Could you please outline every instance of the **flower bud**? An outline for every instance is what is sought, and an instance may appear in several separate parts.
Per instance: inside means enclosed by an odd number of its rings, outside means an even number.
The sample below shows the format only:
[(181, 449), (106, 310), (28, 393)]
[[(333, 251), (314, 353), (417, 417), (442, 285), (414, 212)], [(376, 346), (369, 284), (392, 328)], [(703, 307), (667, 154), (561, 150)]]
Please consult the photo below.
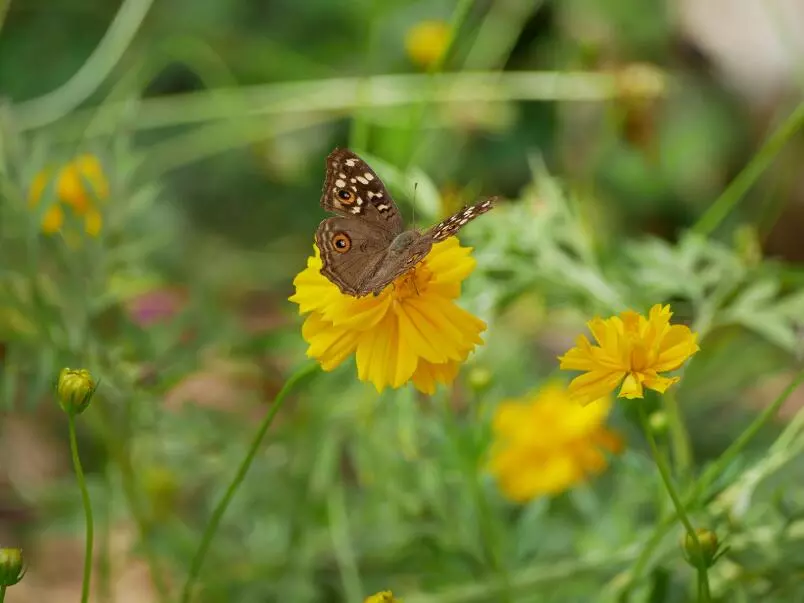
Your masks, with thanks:
[(699, 528), (695, 531), (700, 545), (700, 549), (696, 546), (696, 542), (688, 532), (682, 538), (682, 547), (684, 551), (686, 560), (694, 567), (698, 568), (702, 566), (708, 568), (712, 566), (721, 554), (719, 542), (716, 534), (712, 531), (705, 528)]
[(84, 369), (73, 370), (68, 368), (64, 368), (60, 372), (57, 385), (57, 395), (59, 403), (65, 412), (74, 415), (80, 414), (87, 408), (96, 389), (97, 385), (88, 371)]
[(649, 419), (649, 425), (652, 432), (657, 435), (663, 434), (667, 430), (668, 424), (668, 419), (666, 413), (660, 410), (661, 411), (656, 411), (650, 414)]
[(0, 548), (0, 587), (6, 587), (15, 585), (21, 580), (25, 573), (23, 556), (21, 550), (16, 548)]
[(468, 384), (473, 390), (479, 393), (487, 389), (491, 385), (493, 378), (493, 374), (488, 368), (482, 367), (473, 367), (469, 373), (468, 378)]

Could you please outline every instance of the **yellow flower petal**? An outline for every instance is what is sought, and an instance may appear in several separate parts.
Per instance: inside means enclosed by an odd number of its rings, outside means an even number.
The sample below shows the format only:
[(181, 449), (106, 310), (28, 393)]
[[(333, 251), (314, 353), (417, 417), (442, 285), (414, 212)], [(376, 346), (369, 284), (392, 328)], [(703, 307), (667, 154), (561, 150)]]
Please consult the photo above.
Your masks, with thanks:
[(597, 370), (588, 372), (573, 379), (568, 388), (571, 396), (579, 403), (583, 405), (587, 405), (602, 397), (609, 395), (620, 383), (625, 375), (623, 372)]
[(64, 221), (64, 213), (59, 205), (54, 204), (46, 210), (42, 220), (41, 229), (46, 234), (54, 234), (58, 232), (62, 229)]
[(455, 379), (459, 371), (460, 366), (460, 362), (455, 361), (442, 363), (432, 363), (425, 360), (419, 360), (417, 367), (412, 377), (412, 380), (416, 388), (423, 393), (430, 395), (434, 394), (439, 383), (447, 385)]
[(312, 313), (305, 321), (302, 328), (302, 336), (310, 345), (307, 352), (307, 356), (317, 359), (325, 371), (333, 370), (354, 352), (357, 346), (359, 334), (340, 327), (336, 327), (316, 313)]
[(97, 237), (101, 231), (102, 223), (102, 216), (97, 210), (89, 210), (85, 217), (85, 230), (89, 236)]
[(642, 376), (639, 374), (631, 373), (626, 376), (619, 393), (617, 397), (623, 397), (629, 399), (638, 398), (642, 398), (644, 395), (642, 384)]

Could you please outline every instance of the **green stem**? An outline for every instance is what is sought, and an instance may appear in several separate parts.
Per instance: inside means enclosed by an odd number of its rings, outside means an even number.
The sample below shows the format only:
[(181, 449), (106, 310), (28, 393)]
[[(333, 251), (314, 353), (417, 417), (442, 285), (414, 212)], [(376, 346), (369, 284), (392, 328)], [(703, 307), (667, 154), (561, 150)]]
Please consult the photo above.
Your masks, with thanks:
[(5, 595), (7, 587), (3, 585), (4, 586), (0, 586), (0, 603), (4, 603), (3, 602), (5, 598)]
[(68, 413), (69, 434), (72, 458), (77, 480), (81, 493), (85, 513), (86, 533), (85, 558), (84, 563), (81, 602), (87, 603), (89, 599), (93, 554), (93, 547), (94, 529), (92, 509), (83, 471), (79, 456), (77, 442), (75, 426), (75, 418), (73, 414)]
[(191, 598), (192, 590), (202, 566), (206, 555), (224, 514), (251, 466), (263, 439), (287, 396), (297, 383), (312, 373), (318, 368), (318, 364), (312, 363), (303, 366), (289, 377), (275, 398), (258, 429), (249, 448), (228, 488), (214, 510), (202, 536), (200, 543), (191, 565), (180, 599), (182, 603), (189, 603)]
[[(674, 505), (678, 518), (682, 523), (695, 544), (696, 550), (700, 550), (700, 542), (673, 482), (669, 466), (666, 459), (660, 452), (649, 424), (648, 418), (643, 405), (639, 403), (638, 408), (640, 420), (658, 469), (667, 491)], [(709, 598), (698, 597), (701, 603), (709, 602)], [(708, 581), (705, 568), (704, 571), (703, 579)], [(699, 572), (699, 580), (701, 580), (701, 576)]]
[(677, 398), (674, 391), (667, 391), (663, 397), (663, 405), (667, 416), (673, 455), (677, 470), (677, 475), (684, 477), (689, 470), (692, 464), (692, 453), (689, 438), (681, 413)]
[(710, 207), (692, 228), (694, 232), (701, 235), (711, 234), (734, 208), (740, 200), (766, 169), (788, 141), (804, 124), (804, 103), (800, 103), (785, 121), (769, 138), (749, 163)]
[(710, 601), (711, 597), (709, 585), (707, 571), (704, 566), (698, 568), (697, 572), (698, 582), (698, 601)]
[[(780, 394), (773, 403), (766, 408), (716, 461), (705, 470), (694, 486), (689, 491), (685, 497), (684, 502), (685, 507), (697, 503), (706, 490), (731, 463), (764, 426), (769, 421), (774, 417), (782, 405), (804, 380), (804, 369), (794, 376), (790, 383)], [(638, 580), (648, 563), (652, 554), (671, 528), (676, 518), (676, 514), (669, 514), (662, 518), (655, 527), (653, 532), (644, 546), (631, 571), (632, 581)]]

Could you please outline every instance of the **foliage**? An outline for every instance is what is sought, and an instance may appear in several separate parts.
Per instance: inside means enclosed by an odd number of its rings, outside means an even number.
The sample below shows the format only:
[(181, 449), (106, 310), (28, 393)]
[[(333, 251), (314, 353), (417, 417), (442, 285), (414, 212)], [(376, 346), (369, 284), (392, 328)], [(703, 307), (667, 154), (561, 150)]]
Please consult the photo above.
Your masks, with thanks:
[[(740, 200), (788, 195), (758, 179), (803, 120), (795, 110), (767, 144), (755, 149), (731, 99), (687, 63), (670, 72), (628, 60), (605, 68), (607, 55), (665, 64), (671, 25), (665, 16), (632, 0), (608, 4), (519, 2), (257, 3), (88, 3), (82, 10), (65, 0), (40, 13), (11, 2), (0, 35), (0, 72), (9, 74), (0, 111), (0, 414), (0, 438), (10, 417), (55, 422), (53, 440), (67, 459), (67, 417), (59, 415), (54, 381), (64, 367), (89, 369), (93, 403), (69, 425), (81, 451), (86, 489), (67, 473), (34, 487), (17, 476), (30, 451), (16, 451), (0, 465), (0, 503), (22, 500), (37, 511), (32, 533), (18, 533), (23, 549), (64, 532), (83, 539), (86, 516), (93, 516), (100, 543), (114, 526), (128, 526), (137, 535), (124, 563), (144, 560), (160, 603), (192, 595), (195, 601), (357, 602), (388, 589), (406, 603), (466, 603), (472, 601), (688, 601), (704, 575), (714, 600), (784, 602), (801, 599), (804, 413), (776, 413), (798, 386), (804, 314), (804, 274), (796, 263), (762, 256), (763, 231), (778, 201), (743, 207)], [(291, 283), (310, 255), (325, 157), (334, 146), (352, 146), (376, 168), (408, 217), (422, 227), (482, 194), (503, 194), (507, 200), (460, 233), (478, 265), (461, 285), (460, 307), (485, 321), (484, 343), (466, 360), (453, 384), (428, 397), (409, 385), (381, 392), (357, 379), (352, 358), (332, 372), (315, 372), (307, 359)], [(557, 382), (558, 356), (569, 350), (589, 319), (631, 309), (643, 313), (664, 303), (698, 336), (699, 350), (668, 394), (615, 402), (609, 423), (625, 441), (604, 472), (554, 495), (509, 501), (487, 469), (497, 405)], [(695, 565), (695, 546), (667, 495), (673, 483), (690, 522), (716, 544), (704, 568)], [(109, 549), (100, 546), (92, 588), (111, 591)], [(62, 34), (45, 35), (63, 20), (82, 33), (61, 55)], [(89, 157), (100, 166), (108, 192), (99, 193), (97, 176), (72, 167)], [(585, 18), (603, 27), (610, 39), (583, 34)], [(70, 170), (72, 198), (52, 170)], [(668, 419), (662, 429), (646, 427), (651, 411)], [(63, 208), (63, 224), (45, 221), (48, 210)], [(103, 214), (97, 229), (84, 221), (94, 209)], [(663, 483), (654, 460), (670, 459)], [(37, 574), (36, 560), (26, 554), (29, 577)], [(30, 65), (54, 54), (40, 72)]]

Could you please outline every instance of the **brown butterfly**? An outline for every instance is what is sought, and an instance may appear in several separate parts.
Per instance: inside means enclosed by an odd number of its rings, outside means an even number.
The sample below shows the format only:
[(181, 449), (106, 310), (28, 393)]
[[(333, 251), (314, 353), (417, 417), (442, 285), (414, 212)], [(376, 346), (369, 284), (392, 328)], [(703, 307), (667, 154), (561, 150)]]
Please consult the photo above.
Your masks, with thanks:
[(337, 286), (342, 293), (358, 297), (372, 293), (376, 296), (389, 284), (425, 258), (434, 244), (456, 234), (467, 223), (493, 208), (496, 198), (489, 198), (465, 208), (423, 232), (413, 229), (405, 230), (399, 209), (381, 180), (365, 161), (348, 149), (336, 149), (327, 157), (327, 168), (321, 203), (323, 208), (339, 216), (322, 220), (315, 234), (323, 265), (321, 273)]

